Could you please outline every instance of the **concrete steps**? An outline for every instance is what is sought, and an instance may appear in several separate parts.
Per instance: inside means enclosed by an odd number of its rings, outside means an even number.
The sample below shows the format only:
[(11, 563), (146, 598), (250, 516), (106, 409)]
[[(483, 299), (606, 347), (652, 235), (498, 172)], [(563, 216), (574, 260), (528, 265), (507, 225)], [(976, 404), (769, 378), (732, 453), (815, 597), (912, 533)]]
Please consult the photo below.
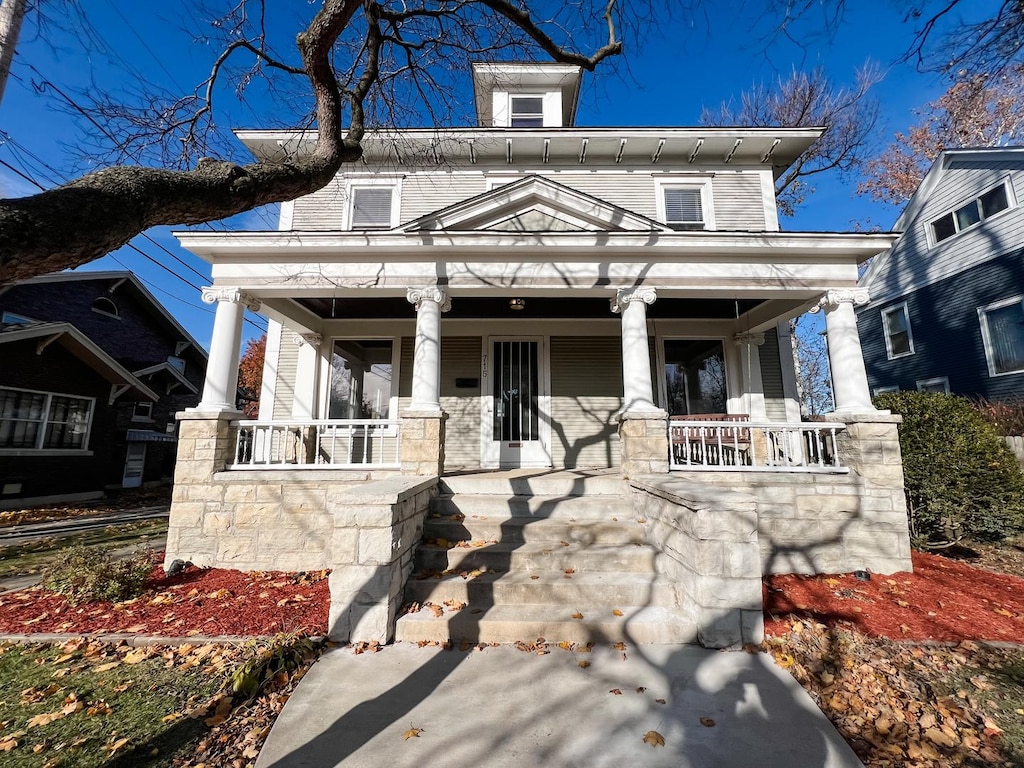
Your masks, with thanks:
[(441, 479), (441, 495), (433, 501), (405, 595), (408, 611), (397, 620), (396, 640), (414, 642), (532, 642), (541, 636), (550, 642), (620, 642), (647, 643), (692, 642), (696, 634), (694, 623), (676, 606), (675, 588), (656, 577), (654, 550), (644, 543), (644, 528), (636, 519), (623, 481), (616, 473), (574, 472), (530, 472), (460, 474)]

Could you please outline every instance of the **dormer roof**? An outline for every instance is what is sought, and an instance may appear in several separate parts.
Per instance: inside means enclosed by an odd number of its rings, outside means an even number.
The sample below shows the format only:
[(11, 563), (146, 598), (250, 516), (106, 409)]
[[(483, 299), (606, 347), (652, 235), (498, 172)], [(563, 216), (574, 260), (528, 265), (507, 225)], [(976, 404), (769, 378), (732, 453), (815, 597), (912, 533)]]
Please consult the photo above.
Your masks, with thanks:
[(478, 125), (484, 127), (493, 125), (493, 101), (492, 96), (495, 91), (520, 92), (561, 92), (562, 116), (561, 126), (568, 127), (574, 125), (582, 77), (582, 67), (556, 63), (524, 62), (475, 62), (471, 66)]

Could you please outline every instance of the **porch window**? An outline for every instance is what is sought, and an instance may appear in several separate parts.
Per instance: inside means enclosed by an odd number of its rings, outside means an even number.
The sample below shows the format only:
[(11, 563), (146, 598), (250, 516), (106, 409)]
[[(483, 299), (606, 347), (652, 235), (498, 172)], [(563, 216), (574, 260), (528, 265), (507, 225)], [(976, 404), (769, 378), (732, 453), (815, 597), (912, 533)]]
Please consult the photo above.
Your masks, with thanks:
[(510, 100), (510, 127), (543, 127), (544, 123), (543, 102), (543, 96), (512, 96)]
[(388, 419), (392, 413), (393, 375), (393, 341), (389, 339), (365, 340), (347, 340), (335, 340), (332, 356), (328, 417), (332, 419)]
[(4, 388), (0, 388), (0, 449), (49, 449), (80, 450), (85, 448), (91, 423), (93, 400), (51, 393)]
[(1014, 373), (1024, 371), (1024, 297), (1018, 296), (978, 309), (984, 346), (990, 375), (994, 376)]
[(664, 341), (665, 362), (666, 410), (672, 415), (724, 413), (726, 409), (726, 375), (723, 343), (719, 340), (688, 339), (684, 340), (668, 340)]
[(914, 354), (914, 348), (908, 310), (905, 302), (894, 307), (881, 311), (888, 359), (893, 359)]
[(353, 186), (351, 190), (351, 206), (350, 217), (351, 229), (389, 229), (392, 225), (392, 215), (394, 190), (388, 186)]

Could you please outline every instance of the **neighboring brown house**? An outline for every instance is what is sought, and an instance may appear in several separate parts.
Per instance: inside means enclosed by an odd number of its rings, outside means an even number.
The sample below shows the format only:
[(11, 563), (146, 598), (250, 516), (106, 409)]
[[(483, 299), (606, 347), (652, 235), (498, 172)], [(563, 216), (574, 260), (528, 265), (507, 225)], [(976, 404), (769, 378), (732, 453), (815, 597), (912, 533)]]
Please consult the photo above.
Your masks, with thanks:
[(175, 412), (197, 404), (208, 355), (130, 271), (50, 274), (0, 288), (0, 508), (37, 501), (99, 497), (107, 490), (168, 480), (173, 473), (176, 439)]

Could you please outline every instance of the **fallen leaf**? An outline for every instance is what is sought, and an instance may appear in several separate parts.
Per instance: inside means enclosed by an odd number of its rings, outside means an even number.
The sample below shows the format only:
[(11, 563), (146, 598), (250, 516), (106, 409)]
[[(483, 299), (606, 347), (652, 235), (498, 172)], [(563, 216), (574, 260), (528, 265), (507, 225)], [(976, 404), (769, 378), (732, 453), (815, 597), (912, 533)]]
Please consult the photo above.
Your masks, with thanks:
[(423, 729), (412, 727), (404, 733), (403, 736), (404, 740), (408, 740), (412, 738), (418, 738)]
[(608, 692), (614, 695), (622, 695), (622, 693), (621, 689), (617, 688), (613, 688)]
[(643, 742), (653, 747), (661, 746), (665, 747), (665, 739), (659, 732), (651, 730), (646, 733), (643, 738)]
[(665, 705), (667, 703), (666, 699), (662, 698), (659, 698), (655, 701), (659, 704)]
[(591, 662), (585, 660), (581, 660), (577, 663), (579, 667), (585, 669), (591, 666)]
[(644, 693), (647, 689), (647, 688), (643, 686), (640, 686), (636, 688), (636, 693), (640, 694)]
[(104, 746), (103, 749), (110, 752), (112, 754), (127, 744), (129, 740), (128, 738), (121, 738), (110, 744)]
[(700, 720), (701, 724), (706, 727), (713, 727), (716, 725), (715, 720), (709, 717), (701, 717)]
[(572, 614), (572, 618), (575, 620), (581, 620), (584, 618), (583, 614), (579, 612), (576, 612)]
[(611, 614), (617, 617), (621, 617), (624, 615), (622, 611), (618, 609), (613, 609)]

